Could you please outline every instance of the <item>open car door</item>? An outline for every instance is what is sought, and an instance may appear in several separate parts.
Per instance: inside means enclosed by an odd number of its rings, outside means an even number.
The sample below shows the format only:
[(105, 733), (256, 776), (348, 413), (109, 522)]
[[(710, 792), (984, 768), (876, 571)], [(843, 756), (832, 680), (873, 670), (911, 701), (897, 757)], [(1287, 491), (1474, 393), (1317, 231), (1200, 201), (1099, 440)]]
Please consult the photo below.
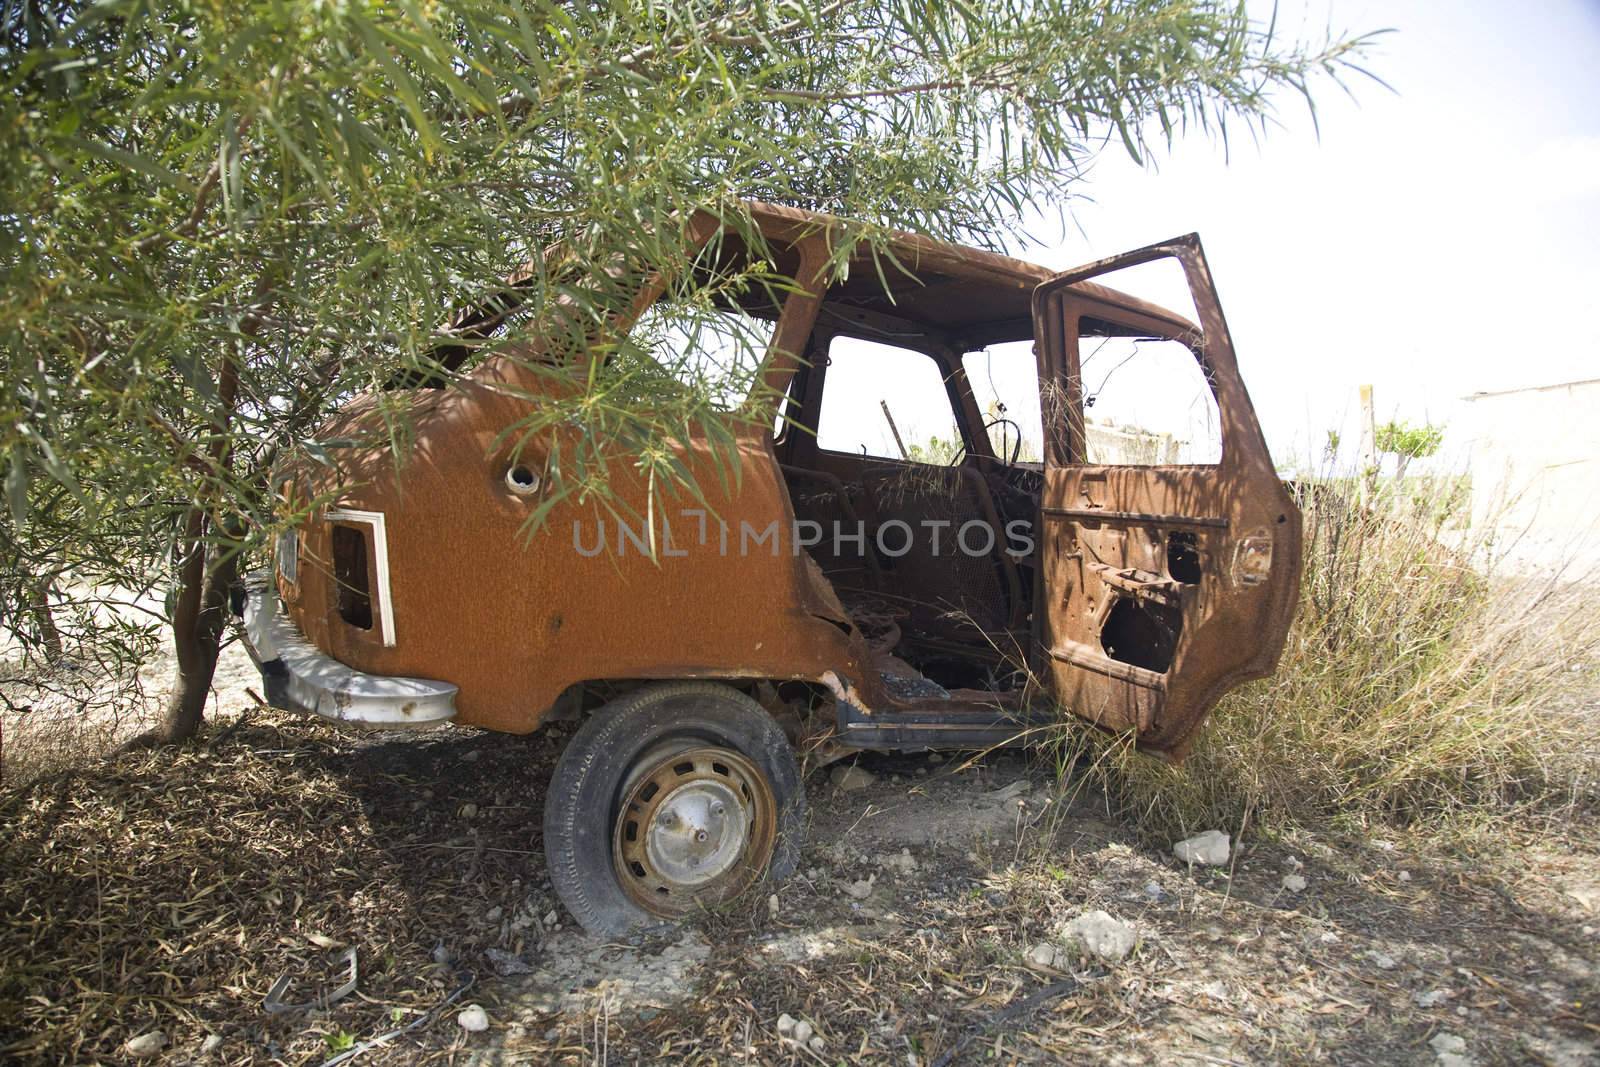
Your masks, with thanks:
[[(1269, 675), (1278, 661), (1298, 597), (1301, 562), (1301, 514), (1275, 470), (1235, 360), (1235, 354), (1198, 237), (1189, 235), (1063, 273), (1036, 287), (1033, 306), (1046, 426), (1039, 546), (1041, 597), (1036, 622), (1054, 695), (1067, 710), (1110, 731), (1134, 731), (1140, 747), (1176, 761), (1186, 754), (1206, 714), (1224, 693), (1243, 682)], [(1220, 433), (1220, 454), (1198, 463), (1167, 448), (1113, 462), (1092, 452), (1090, 436), (1108, 431), (1085, 420), (1085, 351), (1108, 337), (1129, 345), (1160, 344), (1197, 360), (1205, 403)], [(1198, 329), (1180, 316), (1090, 282), (1098, 276), (1168, 257), (1180, 263), (1200, 321)], [(1140, 379), (1135, 387), (1158, 392), (1165, 382)]]

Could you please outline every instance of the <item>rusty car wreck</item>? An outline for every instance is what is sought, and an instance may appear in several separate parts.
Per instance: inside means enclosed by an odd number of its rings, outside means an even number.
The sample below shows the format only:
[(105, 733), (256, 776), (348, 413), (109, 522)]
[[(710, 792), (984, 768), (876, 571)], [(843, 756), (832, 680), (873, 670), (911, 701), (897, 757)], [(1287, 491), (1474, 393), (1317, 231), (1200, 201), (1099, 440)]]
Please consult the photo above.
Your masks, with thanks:
[[(554, 717), (581, 717), (545, 798), (544, 845), (551, 876), (566, 906), (586, 929), (606, 935), (685, 914), (795, 869), (804, 825), (799, 751), (816, 763), (861, 750), (985, 747), (1073, 713), (1167, 760), (1183, 757), (1208, 711), (1227, 690), (1273, 671), (1298, 597), (1301, 517), (1273, 468), (1197, 238), (1181, 238), (1062, 274), (1001, 256), (901, 234), (890, 243), (905, 272), (886, 276), (864, 260), (837, 282), (819, 283), (840, 222), (815, 213), (757, 204), (748, 206), (790, 286), (780, 302), (729, 311), (763, 318), (771, 334), (760, 382), (783, 410), (738, 441), (740, 479), (703, 478), (705, 506), (673, 524), (663, 557), (620, 538), (599, 552), (594, 506), (561, 500), (530, 537), (525, 522), (549, 488), (548, 453), (503, 435), (547, 384), (515, 359), (493, 354), (417, 404), (406, 462), (394, 464), (386, 443), (286, 469), (285, 500), (331, 500), (279, 541), (274, 579), (249, 591), (246, 629), (273, 703), (371, 727), (458, 723), (521, 734)], [(1174, 347), (1199, 379), (1218, 447), (1199, 459), (1168, 448), (1144, 462), (1109, 462), (1091, 448), (1093, 433), (1135, 434), (1085, 418), (1097, 396), (1082, 367), (1089, 344)], [(897, 369), (883, 390), (889, 449), (829, 434), (828, 398), (855, 391), (845, 368), (888, 346)], [(983, 405), (968, 354), (1012, 345), (1041, 429), (1027, 457), (1015, 405)], [(935, 458), (906, 444), (889, 402), (925, 370), (954, 446)], [(1195, 321), (1095, 281), (1110, 272), (1163, 260), (1178, 264), (1194, 305)], [(338, 415), (340, 436), (377, 425), (373, 397), (357, 398)], [(622, 477), (614, 491), (646, 514), (646, 481)], [(691, 471), (713, 463), (701, 441), (679, 446)]]

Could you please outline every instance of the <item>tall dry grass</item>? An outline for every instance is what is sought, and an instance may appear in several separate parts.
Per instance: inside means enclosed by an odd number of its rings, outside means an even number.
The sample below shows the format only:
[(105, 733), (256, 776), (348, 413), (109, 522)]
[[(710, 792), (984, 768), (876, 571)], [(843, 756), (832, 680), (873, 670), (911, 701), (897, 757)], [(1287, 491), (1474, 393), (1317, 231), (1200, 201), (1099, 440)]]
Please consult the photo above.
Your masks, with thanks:
[(1302, 599), (1276, 676), (1238, 690), (1219, 703), (1191, 757), (1178, 768), (1135, 754), (1127, 743), (1073, 732), (1062, 751), (1113, 803), (1156, 833), (1213, 827), (1287, 826), (1331, 819), (1435, 824), (1536, 810), (1551, 813), (1596, 800), (1600, 770), (1600, 602), (1594, 578), (1575, 562), (1542, 570), (1507, 559), (1493, 523), (1469, 525), (1459, 482), (1438, 482), (1385, 490), (1369, 505), (1361, 504), (1350, 479), (1301, 483), (1306, 535)]

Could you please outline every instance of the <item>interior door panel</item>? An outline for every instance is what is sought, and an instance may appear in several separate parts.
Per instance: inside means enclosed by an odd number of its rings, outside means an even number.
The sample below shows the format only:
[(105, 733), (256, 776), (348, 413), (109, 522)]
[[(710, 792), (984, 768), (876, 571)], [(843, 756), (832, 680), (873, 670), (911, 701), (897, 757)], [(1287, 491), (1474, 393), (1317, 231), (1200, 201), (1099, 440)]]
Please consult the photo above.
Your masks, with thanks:
[[(1189, 750), (1199, 725), (1221, 694), (1244, 681), (1270, 674), (1281, 652), (1299, 592), (1301, 526), (1298, 510), (1273, 466), (1243, 383), (1198, 240), (1191, 235), (1060, 275), (1036, 289), (1034, 309), (1042, 376), (1059, 383), (1065, 399), (1056, 412), (1067, 424), (1049, 435), (1041, 498), (1039, 559), (1044, 599), (1039, 621), (1052, 692), (1069, 711), (1108, 730), (1135, 732), (1139, 747), (1177, 759)], [(1090, 322), (1185, 342), (1193, 349), (1216, 398), (1222, 437), (1222, 460), (1215, 465), (1090, 465), (1084, 462), (1083, 389), (1078, 365), (1080, 324)], [(1183, 265), (1200, 319), (1199, 330), (1175, 316), (1117, 301), (1111, 291), (1082, 283), (1098, 275), (1167, 256)]]

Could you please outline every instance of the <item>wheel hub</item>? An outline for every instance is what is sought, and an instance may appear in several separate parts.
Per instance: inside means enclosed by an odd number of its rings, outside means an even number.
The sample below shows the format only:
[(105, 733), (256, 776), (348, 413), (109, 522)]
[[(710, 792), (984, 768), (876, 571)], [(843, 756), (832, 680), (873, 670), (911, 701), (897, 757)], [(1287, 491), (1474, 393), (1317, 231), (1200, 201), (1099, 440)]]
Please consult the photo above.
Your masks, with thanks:
[(736, 751), (712, 746), (685, 748), (680, 743), (648, 752), (626, 783), (614, 837), (614, 860), (620, 882), (632, 898), (647, 910), (667, 917), (684, 913), (694, 905), (728, 898), (748, 886), (764, 870), (773, 850), (777, 817), (770, 787), (752, 763)]

